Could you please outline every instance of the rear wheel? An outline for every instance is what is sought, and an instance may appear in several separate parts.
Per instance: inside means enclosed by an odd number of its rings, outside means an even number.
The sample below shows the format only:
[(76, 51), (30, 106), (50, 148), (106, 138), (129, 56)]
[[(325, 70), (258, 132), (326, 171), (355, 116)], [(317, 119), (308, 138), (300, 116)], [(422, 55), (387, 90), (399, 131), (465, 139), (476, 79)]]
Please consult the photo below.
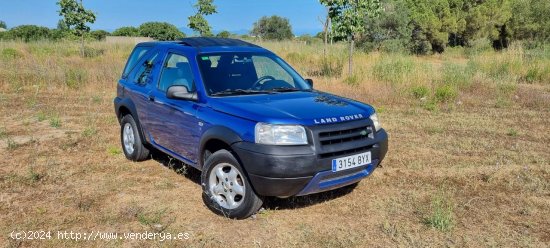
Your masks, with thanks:
[(228, 150), (219, 150), (208, 157), (201, 175), (201, 184), (203, 188), (203, 201), (213, 212), (230, 218), (241, 219), (245, 219), (258, 211), (263, 203), (260, 197), (255, 193), (239, 163), (233, 155)]
[(143, 145), (142, 138), (139, 131), (136, 123), (134, 119), (131, 115), (125, 115), (121, 121), (121, 139), (122, 149), (127, 159), (134, 161), (142, 161), (148, 159), (149, 155), (149, 150)]

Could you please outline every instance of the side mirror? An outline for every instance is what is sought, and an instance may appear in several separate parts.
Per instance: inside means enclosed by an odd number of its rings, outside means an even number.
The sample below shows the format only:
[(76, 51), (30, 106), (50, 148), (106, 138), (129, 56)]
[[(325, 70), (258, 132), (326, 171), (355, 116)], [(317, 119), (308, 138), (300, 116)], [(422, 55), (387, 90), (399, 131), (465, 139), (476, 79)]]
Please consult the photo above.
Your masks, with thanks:
[(187, 87), (188, 86), (175, 85), (174, 86), (170, 86), (167, 90), (166, 96), (170, 99), (179, 99), (184, 100), (197, 101), (198, 99), (197, 94), (195, 93), (190, 93)]
[(309, 84), (312, 89), (313, 87), (313, 80), (311, 79), (305, 79), (305, 81)]

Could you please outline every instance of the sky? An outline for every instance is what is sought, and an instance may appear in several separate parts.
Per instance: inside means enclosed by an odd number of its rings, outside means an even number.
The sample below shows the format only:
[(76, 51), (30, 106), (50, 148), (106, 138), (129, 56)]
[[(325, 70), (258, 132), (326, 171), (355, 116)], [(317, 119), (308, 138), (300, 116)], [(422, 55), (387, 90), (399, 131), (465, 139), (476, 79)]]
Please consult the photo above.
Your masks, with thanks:
[[(234, 32), (242, 33), (252, 29), (253, 23), (263, 16), (278, 15), (289, 19), (294, 33), (298, 35), (306, 33), (314, 34), (322, 30), (322, 25), (318, 19), (325, 15), (323, 6), (316, 0), (214, 0), (218, 13), (206, 17), (214, 31), (228, 30)], [(152, 1), (138, 0), (83, 0), (85, 7), (96, 13), (97, 19), (95, 23), (91, 25), (92, 29), (100, 29), (111, 31), (122, 26), (139, 26), (142, 22), (153, 21), (159, 21), (168, 22), (182, 28), (189, 35), (191, 31), (187, 30), (188, 17), (196, 12), (193, 5), (197, 0), (156, 0)], [(9, 28), (20, 25), (31, 24), (55, 28), (59, 19), (57, 0), (0, 0), (0, 20), (5, 21)]]

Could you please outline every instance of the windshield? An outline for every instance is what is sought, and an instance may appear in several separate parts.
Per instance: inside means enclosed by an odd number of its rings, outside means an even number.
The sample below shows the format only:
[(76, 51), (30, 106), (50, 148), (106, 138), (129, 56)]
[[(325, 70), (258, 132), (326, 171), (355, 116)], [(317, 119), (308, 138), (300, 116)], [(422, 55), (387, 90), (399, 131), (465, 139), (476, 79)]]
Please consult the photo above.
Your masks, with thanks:
[(266, 94), (278, 92), (286, 92), (307, 90), (311, 89), (302, 77), (280, 58), (273, 54), (264, 53), (236, 52), (234, 53), (224, 53), (200, 54), (197, 58), (206, 90), (210, 96), (236, 95), (249, 94)]

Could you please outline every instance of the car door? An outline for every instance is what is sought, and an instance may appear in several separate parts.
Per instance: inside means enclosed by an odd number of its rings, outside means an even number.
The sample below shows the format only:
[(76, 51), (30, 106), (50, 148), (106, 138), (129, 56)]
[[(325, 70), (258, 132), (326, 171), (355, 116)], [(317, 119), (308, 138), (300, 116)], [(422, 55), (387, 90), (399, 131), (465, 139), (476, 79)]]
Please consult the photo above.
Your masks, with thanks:
[(149, 92), (149, 98), (151, 107), (149, 111), (147, 120), (151, 137), (155, 144), (164, 149), (183, 159), (193, 163), (197, 163), (197, 147), (199, 140), (198, 132), (199, 128), (199, 121), (196, 116), (199, 107), (196, 102), (176, 99), (170, 99), (166, 97), (166, 91), (170, 86), (179, 85), (186, 86), (190, 92), (196, 91), (194, 81), (195, 77), (192, 72), (190, 59), (182, 53), (175, 51), (169, 51), (165, 59), (160, 72), (160, 76), (157, 85)]
[(161, 67), (161, 60), (160, 55), (162, 50), (157, 48), (152, 50), (143, 56), (139, 60), (135, 62), (135, 66), (131, 70), (126, 77), (126, 82), (127, 94), (135, 105), (138, 116), (135, 116), (138, 120), (145, 135), (145, 139), (149, 141), (147, 121), (149, 113), (151, 112), (148, 96), (151, 89), (155, 88), (156, 76), (157, 78)]

